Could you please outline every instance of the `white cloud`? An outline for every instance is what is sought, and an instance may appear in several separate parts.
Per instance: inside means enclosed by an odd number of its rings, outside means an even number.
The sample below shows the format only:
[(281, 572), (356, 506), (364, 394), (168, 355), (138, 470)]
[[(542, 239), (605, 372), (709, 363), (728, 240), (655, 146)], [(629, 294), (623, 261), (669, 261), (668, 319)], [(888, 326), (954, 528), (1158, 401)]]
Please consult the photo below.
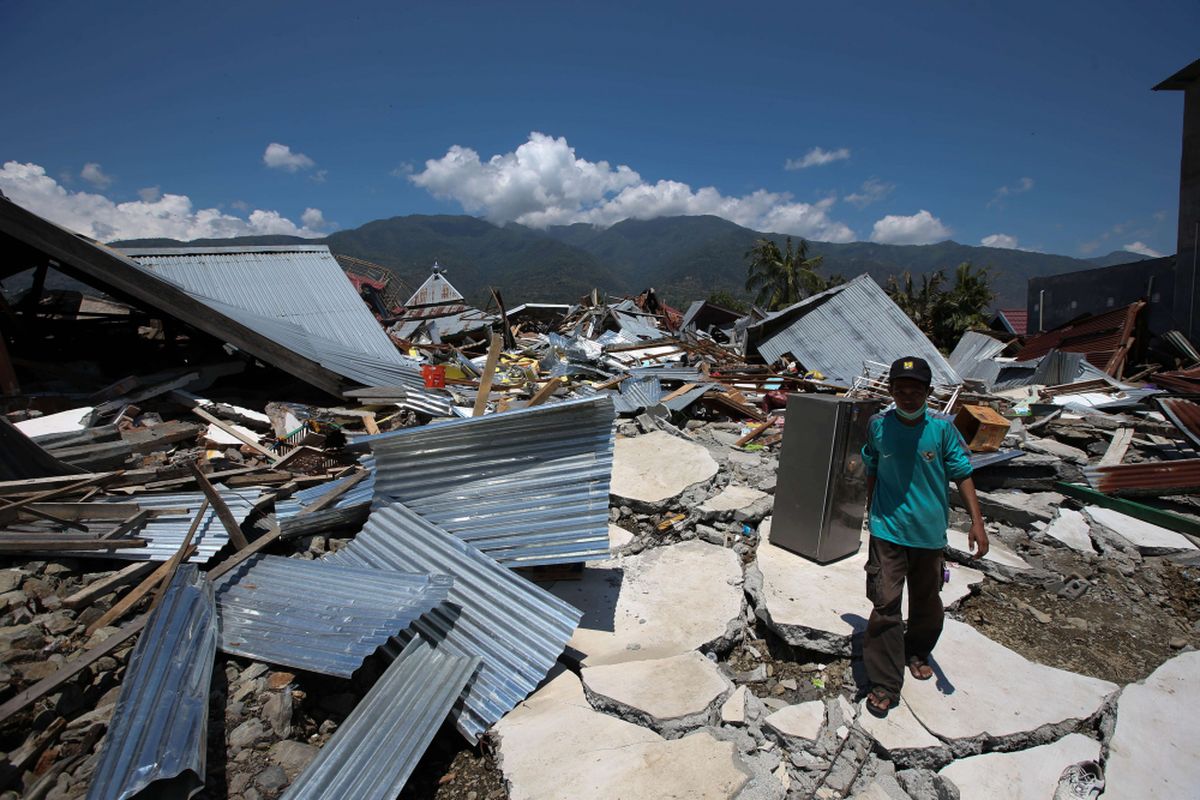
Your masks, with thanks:
[(850, 159), (851, 153), (848, 148), (839, 148), (835, 150), (825, 150), (819, 147), (813, 147), (800, 159), (786, 159), (785, 170), (800, 170), (815, 166), (822, 166), (840, 160)]
[(482, 161), (477, 151), (455, 144), (442, 158), (426, 160), (423, 170), (408, 176), (409, 180), (440, 198), (455, 200), (469, 213), (479, 213), (498, 225), (512, 221), (535, 227), (584, 222), (606, 227), (627, 218), (646, 219), (677, 215), (714, 215), (757, 230), (790, 234), (826, 241), (853, 241), (853, 231), (827, 214), (834, 202), (831, 198), (815, 203), (795, 202), (790, 194), (761, 190), (739, 197), (723, 196), (714, 186), (695, 189), (685, 183), (669, 180), (648, 183), (631, 167), (580, 159), (566, 140), (535, 132), (514, 151)]
[(79, 176), (97, 188), (104, 189), (111, 185), (113, 181), (112, 177), (104, 173), (99, 163), (90, 162), (85, 164)]
[(310, 169), (315, 166), (315, 162), (305, 154), (297, 152), (293, 152), (289, 146), (273, 142), (268, 145), (263, 155), (263, 163), (270, 168), (282, 169), (291, 172)]
[(981, 246), (1007, 249), (1018, 249), (1018, 241), (1017, 237), (1000, 233), (990, 235), (986, 236), (981, 239)]
[(1033, 189), (1035, 184), (1034, 180), (1029, 177), (1021, 177), (1016, 183), (999, 187), (995, 192), (992, 198), (987, 204), (988, 209), (994, 206), (1002, 205), (1004, 200), (1010, 196), (1024, 193)]
[(328, 170), (321, 169), (316, 172), (308, 178), (315, 183), (323, 183), (326, 181)]
[(414, 174), (415, 170), (415, 166), (410, 162), (401, 162), (397, 167), (390, 171), (391, 176), (399, 178), (406, 178)]
[(146, 187), (138, 190), (138, 194), (142, 201), (148, 203), (152, 203), (160, 199), (162, 195), (159, 186), (153, 186), (151, 187)]
[[(117, 203), (100, 194), (65, 189), (38, 164), (8, 161), (0, 169), (0, 190), (13, 201), (31, 211), (79, 233), (101, 241), (153, 237), (170, 238), (186, 241), (198, 238), (222, 238), (245, 235), (284, 234), (306, 237), (324, 236), (305, 221), (299, 226), (273, 210), (254, 210), (245, 218), (228, 215), (214, 208), (196, 210), (188, 196), (166, 193), (155, 199)], [(304, 212), (308, 220), (317, 219), (320, 212), (314, 208)]]
[(315, 208), (306, 208), (301, 217), (301, 221), (304, 227), (315, 231), (325, 227), (327, 223), (323, 216), (323, 212)]
[(861, 209), (885, 198), (894, 190), (895, 185), (881, 181), (875, 178), (870, 178), (862, 184), (860, 191), (844, 196), (846, 201)]
[(887, 244), (928, 244), (948, 238), (951, 234), (950, 229), (928, 211), (923, 209), (912, 216), (888, 215), (874, 223), (870, 241)]
[(1163, 254), (1155, 250), (1139, 240), (1129, 244), (1123, 245), (1122, 249), (1126, 251), (1155, 258), (1162, 257)]

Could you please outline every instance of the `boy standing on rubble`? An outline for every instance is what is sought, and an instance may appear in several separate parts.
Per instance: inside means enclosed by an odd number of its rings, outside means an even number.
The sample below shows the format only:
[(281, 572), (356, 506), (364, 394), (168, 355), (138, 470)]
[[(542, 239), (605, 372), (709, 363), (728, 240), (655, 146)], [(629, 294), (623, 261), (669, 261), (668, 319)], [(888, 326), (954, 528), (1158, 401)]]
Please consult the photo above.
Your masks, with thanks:
[[(944, 558), (949, 514), (948, 482), (955, 481), (972, 519), (968, 540), (976, 558), (982, 558), (990, 549), (971, 475), (972, 469), (962, 439), (950, 420), (927, 410), (933, 374), (926, 360), (906, 356), (891, 364), (888, 386), (896, 408), (872, 418), (862, 454), (867, 475), (870, 540), (867, 566), (867, 597), (874, 603), (862, 646), (866, 673), (871, 686), (866, 705), (873, 714), (881, 717), (897, 704), (906, 666), (917, 680), (928, 680), (934, 674), (927, 660), (942, 631), (944, 610), (939, 593), (943, 583)], [(901, 610), (902, 591), (907, 580), (909, 599), (909, 618), (906, 630)]]

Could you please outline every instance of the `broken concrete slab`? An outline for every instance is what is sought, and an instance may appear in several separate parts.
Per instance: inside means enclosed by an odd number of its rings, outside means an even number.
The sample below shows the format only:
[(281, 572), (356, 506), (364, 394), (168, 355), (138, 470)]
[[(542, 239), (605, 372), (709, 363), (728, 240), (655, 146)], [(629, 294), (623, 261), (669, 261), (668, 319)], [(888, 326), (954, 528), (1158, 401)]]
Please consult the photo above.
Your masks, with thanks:
[(704, 446), (691, 443), (661, 431), (655, 431), (646, 435), (630, 438), (618, 438), (615, 443), (610, 493), (614, 496), (627, 501), (649, 505), (658, 505), (677, 496), (690, 486), (710, 479), (718, 472), (718, 465)]
[(722, 724), (739, 726), (745, 724), (748, 689), (746, 686), (738, 686), (722, 705), (720, 709), (721, 720)]
[(1196, 741), (1200, 741), (1200, 719), (1194, 711), (1200, 707), (1200, 652), (1188, 652), (1168, 660), (1141, 683), (1128, 685), (1121, 694), (1117, 706), (1116, 726), (1110, 744), (1105, 770), (1107, 784), (1105, 794), (1113, 797), (1170, 798), (1194, 796), (1200, 783), (1200, 761), (1195, 758)]
[(716, 495), (707, 499), (696, 509), (707, 518), (731, 518), (737, 515), (746, 519), (760, 519), (770, 511), (772, 500), (769, 494), (744, 485), (729, 485)]
[(548, 589), (585, 613), (567, 648), (585, 667), (667, 657), (710, 646), (720, 649), (738, 635), (743, 603), (741, 564), (732, 550), (692, 540), (653, 549), (634, 555), (585, 565), (581, 579), (555, 582)]
[(670, 741), (645, 728), (592, 709), (587, 702), (580, 679), (564, 669), (495, 725), (498, 761), (509, 787), (509, 797), (516, 800), (564, 796), (564, 792), (575, 798), (689, 797), (722, 800), (736, 796), (752, 777), (732, 743), (718, 741), (705, 731)]
[(1117, 511), (1096, 506), (1086, 506), (1083, 513), (1094, 523), (1102, 526), (1128, 542), (1143, 555), (1159, 555), (1174, 552), (1199, 549), (1190, 540), (1178, 533), (1121, 513)]
[(941, 739), (964, 744), (996, 738), (1031, 744), (1047, 741), (1072, 729), (1078, 721), (1092, 717), (1118, 686), (1109, 682), (1038, 664), (990, 639), (961, 622), (949, 618), (930, 661), (936, 679), (925, 681), (905, 680), (901, 696), (922, 726)]
[(816, 742), (825, 720), (825, 704), (820, 699), (806, 702), (787, 706), (767, 716), (763, 723), (789, 743), (797, 741)]
[[(1030, 564), (994, 536), (989, 536), (989, 550), (982, 560), (992, 565), (1003, 567), (1017, 571), (1023, 571), (1031, 568)], [(968, 533), (948, 528), (947, 533), (948, 546), (960, 558), (968, 559), (973, 558), (970, 549)]]
[(1033, 452), (1048, 455), (1076, 464), (1085, 465), (1088, 461), (1088, 454), (1080, 449), (1049, 438), (1031, 438), (1023, 443), (1022, 448)]
[(865, 709), (865, 700), (861, 701), (857, 723), (893, 761), (902, 766), (926, 767), (943, 763), (952, 756), (941, 740), (931, 734), (919, 722), (905, 702), (893, 707), (884, 718), (876, 717)]
[(628, 544), (635, 538), (633, 533), (618, 526), (613, 524), (609, 524), (608, 529), (609, 546), (610, 552), (614, 552)]
[[(768, 517), (759, 527), (760, 540), (756, 563), (746, 572), (746, 589), (753, 596), (756, 615), (789, 644), (832, 655), (850, 655), (852, 635), (865, 629), (872, 608), (865, 593), (867, 550), (865, 542), (855, 555), (823, 566), (769, 543), (771, 521)], [(954, 565), (951, 570), (952, 580), (942, 588), (943, 605), (949, 607), (970, 593), (970, 586), (983, 581), (983, 574), (972, 568)]]
[[(1048, 522), (1053, 518), (1064, 499), (1064, 495), (1054, 492), (1024, 492), (1008, 491), (986, 492), (980, 491), (978, 497), (982, 511), (986, 519), (1004, 522), (1020, 527), (1027, 527), (1036, 521)], [(956, 498), (956, 505), (963, 506), (955, 490), (952, 495)]]
[(716, 704), (731, 692), (733, 685), (720, 671), (714, 662), (699, 652), (692, 651), (671, 657), (588, 667), (582, 669), (581, 678), (588, 698), (594, 707), (650, 728), (670, 738), (675, 738), (686, 731), (709, 723)]
[[(1013, 752), (998, 752), (972, 756), (954, 762), (941, 769), (938, 774), (950, 780), (958, 787), (962, 800), (991, 800), (1002, 797), (1013, 800), (1041, 800), (1054, 797), (1062, 772), (1070, 765), (1087, 760), (1098, 760), (1100, 752), (1100, 743), (1080, 734), (1072, 733), (1052, 743)], [(1135, 792), (1129, 794), (1115, 793), (1109, 789), (1104, 793), (1116, 797), (1148, 797), (1145, 793)]]
[(1054, 520), (1041, 532), (1046, 536), (1078, 552), (1095, 553), (1090, 533), (1090, 527), (1087, 519), (1081, 512), (1067, 508), (1061, 508)]

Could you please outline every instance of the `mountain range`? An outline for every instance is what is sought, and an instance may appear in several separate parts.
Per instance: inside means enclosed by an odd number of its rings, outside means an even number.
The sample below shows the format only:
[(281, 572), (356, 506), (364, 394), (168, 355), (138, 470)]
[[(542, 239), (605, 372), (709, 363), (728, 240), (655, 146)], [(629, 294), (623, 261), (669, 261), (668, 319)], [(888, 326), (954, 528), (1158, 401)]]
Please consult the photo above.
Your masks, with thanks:
[[(287, 236), (262, 236), (199, 240), (185, 243), (167, 239), (146, 239), (112, 242), (115, 247), (149, 247), (326, 244), (335, 252), (378, 263), (412, 288), (424, 281), (435, 261), (445, 268), (448, 279), (472, 302), (485, 303), (490, 285), (501, 290), (509, 306), (522, 302), (573, 302), (594, 288), (615, 295), (632, 294), (651, 287), (676, 306), (721, 290), (745, 297), (746, 254), (758, 239), (769, 238), (783, 246), (785, 236), (758, 232), (714, 216), (685, 216), (623, 221), (605, 229), (582, 223), (539, 230), (512, 223), (500, 227), (474, 217), (458, 215), (410, 215), (375, 221), (316, 240)], [(949, 275), (962, 261), (991, 269), (996, 307), (1025, 307), (1028, 278), (1138, 261), (1147, 257), (1122, 250), (1089, 260), (1029, 251), (963, 245), (950, 241), (927, 245), (893, 245), (864, 242), (843, 243), (809, 242), (809, 254), (823, 256), (820, 273), (851, 278), (866, 272), (884, 286), (888, 278), (907, 272), (917, 276), (943, 269)]]

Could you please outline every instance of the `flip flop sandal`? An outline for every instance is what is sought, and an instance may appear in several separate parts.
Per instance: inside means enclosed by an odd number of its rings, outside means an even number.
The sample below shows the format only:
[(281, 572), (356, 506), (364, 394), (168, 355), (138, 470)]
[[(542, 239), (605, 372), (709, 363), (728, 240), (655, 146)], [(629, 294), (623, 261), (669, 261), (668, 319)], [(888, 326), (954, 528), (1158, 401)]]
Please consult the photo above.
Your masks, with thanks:
[(898, 701), (897, 695), (881, 687), (872, 687), (867, 696), (865, 705), (868, 711), (874, 716), (881, 718), (885, 718), (889, 711), (897, 705)]
[[(910, 673), (916, 680), (930, 680), (933, 676), (933, 671), (927, 661), (917, 656), (914, 656), (908, 659), (908, 665)], [(921, 674), (921, 668), (925, 668), (929, 670), (928, 674)]]

